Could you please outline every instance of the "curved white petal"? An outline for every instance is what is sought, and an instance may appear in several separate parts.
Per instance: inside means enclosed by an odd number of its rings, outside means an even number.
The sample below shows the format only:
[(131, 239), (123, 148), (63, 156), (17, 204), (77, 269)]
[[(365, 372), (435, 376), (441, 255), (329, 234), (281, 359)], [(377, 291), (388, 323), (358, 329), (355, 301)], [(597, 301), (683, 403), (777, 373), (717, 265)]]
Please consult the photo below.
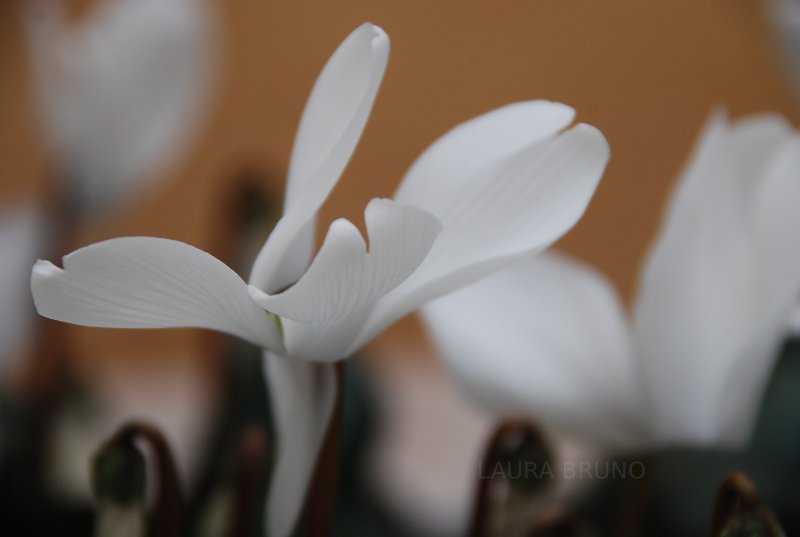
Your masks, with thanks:
[(456, 292), (426, 304), (421, 310), (424, 321), (449, 370), (468, 395), (484, 407), (501, 416), (524, 414), (532, 417), (551, 429), (610, 447), (633, 447), (645, 441), (643, 426), (647, 421), (642, 409), (638, 373), (632, 356), (629, 329), (617, 296), (602, 276), (577, 262), (556, 254), (544, 253), (526, 260)]
[(793, 231), (800, 223), (797, 212), (789, 200), (797, 198), (799, 176), (790, 127), (781, 119), (773, 116), (758, 116), (730, 126), (719, 113), (710, 122), (694, 156), (672, 197), (661, 234), (646, 261), (636, 305), (635, 328), (637, 351), (641, 357), (660, 439), (664, 442), (739, 446), (747, 441), (774, 358), (776, 347), (798, 293), (800, 268)]
[(5, 378), (8, 368), (12, 366), (9, 360), (14, 352), (24, 342), (30, 331), (33, 315), (26, 283), (29, 276), (30, 267), (36, 258), (36, 253), (42, 246), (44, 233), (42, 215), (36, 207), (23, 206), (0, 212), (0, 279), (0, 381)]
[(423, 261), (441, 230), (441, 224), (433, 215), (413, 206), (400, 204), (391, 200), (375, 198), (365, 208), (365, 219), (369, 240), (369, 252), (360, 232), (352, 223), (342, 218), (332, 223), (322, 247), (309, 268), (298, 282), (282, 293), (269, 296), (251, 285), (251, 295), (262, 307), (285, 318), (312, 325), (326, 325), (338, 323), (360, 311), (405, 280)]
[(788, 333), (794, 337), (800, 336), (800, 304), (796, 303), (794, 310), (790, 317), (788, 325)]
[(120, 200), (144, 179), (152, 178), (175, 158), (191, 133), (210, 88), (212, 60), (211, 18), (204, 0), (107, 0), (100, 5), (89, 20), (80, 26), (70, 28), (59, 12), (60, 2), (36, 2), (26, 19), (40, 113), (45, 134), (51, 146), (59, 153), (61, 172), (73, 181), (73, 194), (86, 207), (97, 209)]
[(37, 311), (47, 318), (87, 326), (125, 328), (199, 327), (223, 331), (270, 349), (283, 350), (280, 334), (269, 315), (253, 301), (240, 277), (222, 262), (205, 252), (184, 243), (167, 239), (144, 237), (127, 237), (103, 241), (77, 250), (65, 256), (63, 270), (46, 261), (37, 261), (31, 275), (31, 287)]
[(791, 126), (780, 116), (768, 114), (753, 116), (739, 121), (734, 125), (730, 125), (722, 111), (716, 109), (711, 115), (690, 161), (683, 172), (668, 205), (663, 225), (665, 234), (676, 228), (686, 228), (700, 221), (704, 227), (728, 237), (730, 226), (741, 228), (748, 223), (741, 217), (749, 208), (759, 183), (757, 179), (779, 144), (791, 134)]
[(797, 233), (800, 228), (800, 213), (797, 209), (797, 202), (800, 198), (800, 134), (796, 133), (792, 138), (781, 144), (760, 177), (760, 187), (754, 199), (754, 255), (758, 263), (757, 286), (759, 290), (757, 311), (753, 312), (754, 321), (751, 327), (752, 341), (720, 374), (725, 376), (725, 382), (719, 389), (717, 403), (721, 416), (719, 426), (720, 436), (736, 446), (747, 443), (759, 409), (761, 400), (787, 332), (786, 327), (795, 315), (800, 287), (800, 244)]
[(572, 120), (573, 110), (563, 105), (542, 101), (509, 105), (462, 124), (433, 144), (410, 170), (397, 193), (396, 199), (428, 210), (443, 223), (443, 230), (424, 262), (410, 278), (379, 300), (353, 350), (400, 317), (427, 301), (469, 284), (551, 244), (573, 226), (583, 213), (599, 181), (609, 156), (609, 148), (602, 134), (592, 127), (582, 124), (558, 134)]
[(312, 254), (316, 213), (340, 177), (358, 142), (370, 112), (388, 60), (389, 40), (381, 28), (366, 22), (350, 34), (334, 53), (320, 74), (310, 95), (299, 126), (290, 163), (284, 213), (256, 259), (250, 277), (251, 284), (267, 292), (279, 291), (294, 283), (307, 267)]
[(754, 238), (762, 273), (760, 277), (764, 286), (765, 300), (768, 304), (785, 304), (775, 310), (783, 313), (787, 308), (791, 310), (790, 319), (796, 309), (797, 298), (800, 293), (800, 243), (797, 239), (800, 228), (800, 211), (797, 210), (796, 201), (800, 199), (800, 132), (795, 132), (792, 137), (783, 142), (778, 148), (764, 171), (760, 187), (754, 199)]
[(333, 362), (348, 357), (353, 354), (353, 343), (361, 331), (370, 311), (369, 307), (337, 323), (324, 325), (311, 325), (297, 322), (287, 319), (283, 320), (284, 343), (287, 349), (287, 355), (295, 359), (316, 362)]
[(455, 127), (434, 142), (417, 160), (409, 170), (396, 192), (396, 199), (408, 202), (423, 200), (433, 208), (445, 209), (449, 204), (449, 198), (465, 186), (466, 178), (474, 175), (477, 170), (512, 157), (533, 143), (553, 136), (573, 122), (575, 111), (570, 107), (563, 104), (540, 100), (512, 103), (476, 117)]
[(288, 537), (296, 524), (304, 504), (307, 490), (332, 413), (336, 397), (336, 379), (335, 366), (328, 364), (313, 364), (264, 352), (265, 378), (268, 387), (276, 439), (274, 466), (268, 493), (266, 514), (269, 537)]

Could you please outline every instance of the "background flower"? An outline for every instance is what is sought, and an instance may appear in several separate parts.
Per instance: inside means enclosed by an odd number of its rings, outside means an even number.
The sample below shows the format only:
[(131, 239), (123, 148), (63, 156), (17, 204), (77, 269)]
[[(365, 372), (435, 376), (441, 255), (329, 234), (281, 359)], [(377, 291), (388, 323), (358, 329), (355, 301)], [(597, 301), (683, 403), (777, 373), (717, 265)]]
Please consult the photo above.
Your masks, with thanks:
[(632, 322), (628, 322), (616, 296), (605, 278), (581, 264), (556, 254), (543, 255), (425, 307), (423, 314), (449, 368), (468, 392), (499, 415), (525, 413), (554, 429), (608, 448), (625, 449), (677, 444), (741, 447), (747, 442), (772, 368), (800, 292), (800, 247), (793, 236), (800, 222), (794, 203), (800, 193), (800, 137), (783, 119), (772, 116), (757, 116), (729, 125), (722, 113), (713, 115), (670, 203), (661, 232), (645, 264)]
[(134, 185), (157, 177), (164, 167), (172, 163), (192, 133), (210, 89), (214, 53), (210, 17), (205, 0), (103, 0), (88, 19), (77, 25), (70, 25), (65, 18), (61, 0), (37, 0), (26, 6), (25, 21), (42, 132), (58, 159), (58, 174), (69, 182), (67, 192), (73, 202), (85, 209), (99, 210), (131, 193)]

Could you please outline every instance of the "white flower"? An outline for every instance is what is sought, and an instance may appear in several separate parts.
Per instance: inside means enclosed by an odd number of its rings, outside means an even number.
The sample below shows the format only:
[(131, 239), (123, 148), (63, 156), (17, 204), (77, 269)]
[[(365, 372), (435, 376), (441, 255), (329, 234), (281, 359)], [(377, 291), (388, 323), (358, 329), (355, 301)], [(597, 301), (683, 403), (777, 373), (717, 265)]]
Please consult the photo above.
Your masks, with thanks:
[(30, 333), (33, 317), (29, 298), (25, 284), (31, 264), (36, 258), (36, 253), (43, 245), (44, 229), (42, 216), (37, 207), (30, 205), (21, 205), (0, 209), (0, 276), (0, 392), (4, 388), (3, 384), (8, 376), (17, 365), (15, 357)]
[(289, 166), (284, 213), (254, 263), (248, 285), (228, 267), (205, 252), (179, 242), (153, 238), (121, 238), (92, 245), (65, 256), (63, 270), (41, 260), (33, 269), (32, 288), (38, 312), (47, 317), (83, 325), (114, 327), (207, 327), (234, 334), (265, 348), (266, 375), (277, 432), (277, 461), (267, 507), (270, 536), (288, 535), (297, 518), (336, 394), (332, 362), (349, 356), (387, 326), (424, 302), (474, 281), (549, 245), (570, 228), (583, 213), (607, 162), (609, 147), (595, 128), (581, 124), (563, 132), (575, 115), (568, 106), (542, 101), (513, 104), (467, 122), (444, 136), (422, 155), (405, 177), (394, 199), (373, 199), (364, 211), (370, 249), (356, 227), (344, 218), (333, 222), (317, 255), (312, 260), (316, 214), (346, 166), (365, 124), (385, 68), (390, 41), (380, 28), (364, 23), (342, 43), (323, 70), (312, 91), (301, 120)]
[(605, 279), (587, 267), (556, 254), (544, 254), (426, 306), (423, 314), (448, 366), (469, 394), (499, 414), (526, 413), (553, 429), (614, 449), (642, 448), (656, 443), (740, 447), (748, 441), (763, 393), (800, 289), (800, 210), (800, 135), (778, 117), (758, 116), (730, 125), (720, 113), (713, 116), (672, 198), (661, 233), (646, 261), (631, 324), (625, 317), (617, 297)]
[(59, 173), (71, 181), (72, 194), (83, 207), (98, 209), (124, 198), (138, 181), (152, 178), (174, 159), (192, 131), (209, 89), (211, 61), (210, 18), (204, 0), (103, 0), (88, 20), (75, 28), (66, 23), (58, 0), (43, 0), (27, 7), (25, 19), (38, 111), (46, 140), (58, 158)]

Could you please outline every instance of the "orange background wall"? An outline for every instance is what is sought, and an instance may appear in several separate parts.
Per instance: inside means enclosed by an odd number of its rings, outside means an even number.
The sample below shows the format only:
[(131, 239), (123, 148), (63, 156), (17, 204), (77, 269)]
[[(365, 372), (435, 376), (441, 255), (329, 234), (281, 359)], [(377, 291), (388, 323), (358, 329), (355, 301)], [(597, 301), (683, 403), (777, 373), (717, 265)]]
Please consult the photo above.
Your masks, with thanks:
[[(733, 116), (770, 109), (785, 113), (797, 123), (798, 109), (778, 64), (758, 3), (751, 0), (600, 1), (596, 0), (532, 1), (315, 1), (217, 0), (221, 73), (212, 106), (187, 155), (169, 171), (160, 190), (133, 200), (132, 205), (82, 230), (80, 243), (114, 236), (138, 234), (171, 237), (209, 249), (218, 241), (222, 214), (216, 202), (234, 171), (244, 165), (262, 168), (278, 196), (296, 125), (310, 87), (329, 54), (346, 34), (366, 19), (382, 26), (392, 38), (392, 51), (385, 81), (358, 150), (323, 214), (322, 223), (343, 215), (359, 221), (367, 199), (389, 195), (415, 156), (440, 134), (460, 121), (512, 101), (543, 98), (565, 102), (577, 108), (578, 120), (596, 125), (605, 133), (612, 147), (611, 165), (585, 218), (558, 246), (598, 266), (630, 297), (641, 257), (657, 223), (666, 192), (712, 105), (723, 103)], [(17, 11), (21, 0), (0, 2), (0, 204), (42, 195), (49, 166), (32, 117), (30, 87)], [(197, 334), (183, 331), (135, 333), (77, 328), (76, 333), (89, 356), (120, 348), (145, 350), (153, 345), (184, 345), (195, 340)], [(381, 340), (417, 332), (414, 323), (404, 322)], [(89, 2), (72, 2), (76, 18), (86, 12)]]

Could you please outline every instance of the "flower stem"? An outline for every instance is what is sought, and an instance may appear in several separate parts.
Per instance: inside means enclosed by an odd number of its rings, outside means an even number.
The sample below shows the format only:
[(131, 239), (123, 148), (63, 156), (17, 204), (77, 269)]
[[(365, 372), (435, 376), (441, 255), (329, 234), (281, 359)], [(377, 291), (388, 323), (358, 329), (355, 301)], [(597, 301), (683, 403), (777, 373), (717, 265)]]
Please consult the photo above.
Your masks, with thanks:
[(715, 501), (710, 530), (710, 537), (719, 537), (729, 535), (756, 535), (766, 537), (785, 537), (785, 533), (776, 517), (772, 512), (762, 501), (753, 482), (744, 474), (739, 471), (728, 476), (720, 486)]
[[(648, 504), (650, 500), (650, 476), (649, 472), (645, 471), (645, 475), (640, 479), (630, 479), (625, 482), (622, 497), (623, 501), (615, 534), (621, 537), (630, 537), (640, 535), (643, 529), (643, 524), (647, 514)], [(650, 461), (646, 458), (640, 460), (646, 469), (650, 467)]]
[(262, 514), (262, 501), (265, 476), (268, 468), (268, 436), (262, 427), (254, 425), (247, 428), (243, 434), (239, 450), (238, 467), (236, 471), (231, 521), (228, 537), (245, 537), (253, 534), (253, 527), (256, 527)]
[[(137, 439), (148, 445), (155, 459), (156, 465), (156, 473), (158, 480), (155, 505), (153, 532), (153, 537), (173, 537), (181, 535), (182, 517), (182, 502), (176, 468), (169, 446), (161, 432), (153, 426), (142, 422), (131, 422), (120, 429), (103, 447), (101, 453), (118, 446), (122, 449), (135, 449), (135, 443)], [(119, 486), (126, 486), (124, 482)]]
[(500, 423), (490, 437), (479, 467), (477, 487), (469, 533), (469, 537), (485, 537), (493, 532), (493, 513), (496, 509), (494, 492), (501, 476), (511, 490), (511, 495), (516, 494), (525, 497), (536, 493), (544, 483), (536, 472), (531, 475), (513, 475), (520, 468), (527, 468), (527, 462), (546, 463), (550, 458), (550, 451), (539, 429), (527, 419), (511, 418)]
[(326, 434), (321, 447), (320, 452), (310, 486), (309, 493), (306, 503), (307, 518), (304, 529), (305, 537), (328, 537), (333, 533), (339, 472), (341, 457), (343, 422), (343, 395), (345, 387), (344, 376), (344, 364), (340, 362), (335, 365), (336, 379), (336, 399)]
[(526, 537), (587, 537), (592, 533), (582, 524), (567, 512), (558, 510), (544, 514), (534, 525)]

